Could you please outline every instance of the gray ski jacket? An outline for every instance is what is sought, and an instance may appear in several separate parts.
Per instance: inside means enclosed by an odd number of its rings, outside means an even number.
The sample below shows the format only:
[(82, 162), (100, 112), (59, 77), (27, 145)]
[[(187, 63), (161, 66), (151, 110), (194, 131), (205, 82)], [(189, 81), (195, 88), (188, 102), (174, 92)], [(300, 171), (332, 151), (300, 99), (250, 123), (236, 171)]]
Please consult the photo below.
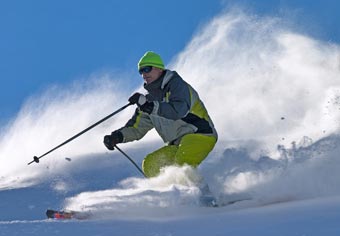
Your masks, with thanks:
[(147, 132), (154, 127), (165, 143), (170, 144), (178, 144), (181, 137), (187, 134), (194, 133), (198, 133), (215, 136), (217, 139), (217, 133), (205, 107), (203, 103), (200, 99), (197, 92), (179, 76), (177, 72), (169, 70), (165, 70), (162, 76), (155, 81), (149, 84), (144, 84), (144, 88), (149, 92), (146, 95), (147, 100), (154, 103), (153, 111), (150, 114), (143, 112), (137, 108), (132, 118), (128, 121), (126, 125), (119, 130), (123, 136), (123, 143), (141, 139)]

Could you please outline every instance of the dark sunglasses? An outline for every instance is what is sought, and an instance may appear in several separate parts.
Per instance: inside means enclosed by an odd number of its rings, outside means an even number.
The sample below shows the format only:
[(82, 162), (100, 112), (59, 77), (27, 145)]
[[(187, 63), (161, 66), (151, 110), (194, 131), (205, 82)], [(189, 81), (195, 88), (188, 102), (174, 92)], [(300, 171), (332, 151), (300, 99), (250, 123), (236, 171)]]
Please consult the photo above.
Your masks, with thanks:
[(139, 69), (139, 73), (142, 75), (144, 73), (148, 73), (152, 71), (153, 67), (151, 66), (146, 66), (144, 67)]

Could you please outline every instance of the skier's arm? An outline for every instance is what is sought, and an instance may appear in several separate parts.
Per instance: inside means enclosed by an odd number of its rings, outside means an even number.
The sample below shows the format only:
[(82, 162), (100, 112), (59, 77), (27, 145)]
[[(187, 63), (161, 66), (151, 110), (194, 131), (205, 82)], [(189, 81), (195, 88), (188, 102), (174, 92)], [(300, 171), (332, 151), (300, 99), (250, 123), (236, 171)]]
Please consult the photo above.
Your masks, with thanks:
[(151, 121), (147, 115), (137, 109), (136, 110), (133, 116), (127, 123), (124, 127), (123, 127), (118, 130), (122, 133), (123, 139), (123, 143), (129, 142), (131, 141), (138, 140), (145, 136), (146, 133), (154, 127)]

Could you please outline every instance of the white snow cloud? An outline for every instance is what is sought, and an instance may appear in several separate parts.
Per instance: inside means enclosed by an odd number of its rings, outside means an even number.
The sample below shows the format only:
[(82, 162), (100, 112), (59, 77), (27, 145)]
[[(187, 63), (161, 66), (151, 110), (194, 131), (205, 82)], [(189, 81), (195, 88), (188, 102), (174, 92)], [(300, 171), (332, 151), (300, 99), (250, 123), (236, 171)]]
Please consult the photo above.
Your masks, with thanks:
[[(338, 102), (334, 103), (340, 94), (340, 49), (338, 45), (322, 42), (301, 34), (288, 28), (283, 20), (278, 18), (260, 17), (246, 14), (241, 11), (233, 11), (218, 16), (199, 31), (172, 63), (171, 67), (175, 69), (199, 91), (209, 110), (210, 114), (216, 125), (221, 140), (259, 140), (264, 141), (269, 149), (275, 148), (278, 143), (289, 144), (293, 141), (299, 141), (304, 135), (316, 140), (337, 130), (339, 121), (340, 107)], [(337, 107), (325, 115), (325, 108)]]

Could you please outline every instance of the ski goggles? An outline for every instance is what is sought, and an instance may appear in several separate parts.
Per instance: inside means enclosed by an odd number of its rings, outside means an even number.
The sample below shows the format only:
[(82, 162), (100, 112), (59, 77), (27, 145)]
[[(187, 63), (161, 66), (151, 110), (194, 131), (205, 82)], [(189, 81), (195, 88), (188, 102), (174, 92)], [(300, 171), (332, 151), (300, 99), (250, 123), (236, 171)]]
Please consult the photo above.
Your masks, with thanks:
[(147, 66), (143, 67), (139, 69), (139, 73), (142, 75), (144, 73), (148, 73), (152, 71), (153, 67), (151, 66)]

